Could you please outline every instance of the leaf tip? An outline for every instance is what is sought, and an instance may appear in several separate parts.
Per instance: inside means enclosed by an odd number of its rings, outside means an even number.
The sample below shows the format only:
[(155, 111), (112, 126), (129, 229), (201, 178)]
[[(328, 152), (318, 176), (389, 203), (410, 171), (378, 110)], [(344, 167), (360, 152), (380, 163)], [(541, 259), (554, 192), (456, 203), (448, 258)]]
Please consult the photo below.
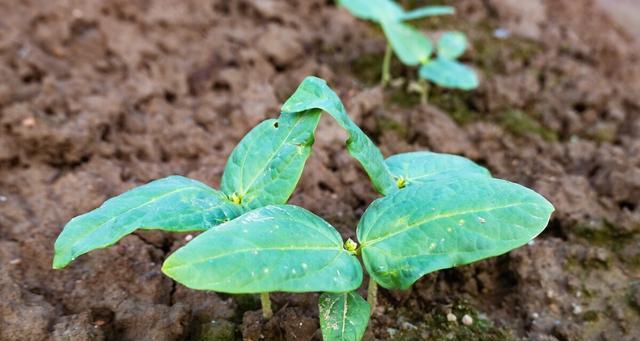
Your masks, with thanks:
[(61, 269), (67, 266), (73, 259), (69, 259), (69, 257), (66, 257), (60, 254), (56, 253), (54, 256), (52, 264), (52, 269)]

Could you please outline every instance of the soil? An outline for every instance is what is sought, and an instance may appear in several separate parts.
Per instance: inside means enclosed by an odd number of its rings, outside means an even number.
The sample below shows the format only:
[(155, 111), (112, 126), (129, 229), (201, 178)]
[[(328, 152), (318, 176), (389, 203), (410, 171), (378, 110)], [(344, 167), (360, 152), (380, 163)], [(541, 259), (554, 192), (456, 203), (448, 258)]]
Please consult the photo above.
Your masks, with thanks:
[[(386, 41), (379, 29), (324, 0), (287, 1), (119, 0), (97, 2), (32, 0), (0, 2), (0, 340), (320, 340), (316, 295), (273, 294), (275, 316), (269, 321), (261, 320), (258, 298), (192, 291), (161, 275), (160, 264), (168, 254), (186, 242), (184, 235), (139, 231), (111, 247), (82, 256), (64, 270), (51, 270), (54, 239), (69, 219), (130, 188), (170, 174), (187, 175), (217, 187), (228, 154), (244, 134), (259, 121), (277, 115), (279, 106), (306, 75), (323, 76), (340, 95), (352, 116), (380, 146), (385, 155), (418, 149), (462, 154), (488, 167), (495, 176), (515, 181), (539, 191), (553, 202), (557, 210), (545, 232), (530, 244), (500, 257), (426, 276), (407, 292), (380, 290), (379, 303), (365, 336), (365, 340), (513, 340), (638, 340), (640, 336), (640, 48), (635, 34), (624, 31), (627, 22), (612, 18), (593, 0), (475, 0), (439, 1), (457, 6), (457, 16), (418, 21), (419, 28), (434, 35), (445, 28), (466, 31), (472, 46), (462, 59), (481, 74), (481, 88), (470, 93), (432, 88), (427, 106), (401, 86), (384, 89), (377, 85)], [(319, 214), (337, 227), (345, 238), (352, 237), (359, 217), (376, 195), (359, 167), (343, 148), (344, 133), (327, 117), (319, 128), (314, 152), (291, 202)], [(393, 75), (415, 80), (415, 69), (405, 68), (395, 61)], [(470, 326), (460, 323), (465, 313), (474, 319)], [(455, 313), (458, 322), (447, 322), (447, 313)], [(496, 38), (495, 29), (508, 33), (508, 37)]]

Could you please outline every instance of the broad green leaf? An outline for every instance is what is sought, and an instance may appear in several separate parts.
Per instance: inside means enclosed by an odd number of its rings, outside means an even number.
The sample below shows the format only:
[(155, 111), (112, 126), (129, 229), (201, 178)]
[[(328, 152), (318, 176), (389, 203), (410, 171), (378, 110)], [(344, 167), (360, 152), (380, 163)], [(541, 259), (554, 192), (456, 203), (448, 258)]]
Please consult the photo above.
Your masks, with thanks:
[(287, 205), (277, 205), (255, 209), (214, 229), (204, 232), (166, 259), (162, 269), (165, 274), (186, 286), (194, 289), (233, 293), (259, 293), (279, 291), (292, 292), (344, 292), (356, 289), (362, 282), (362, 269), (356, 257), (344, 249), (340, 234), (325, 221), (308, 211), (299, 207)]
[(296, 115), (282, 114), (278, 120), (273, 119), (265, 120), (249, 132), (234, 149), (227, 162), (222, 179), (221, 186), (222, 191), (239, 200), (243, 207), (252, 209), (272, 204), (282, 204), (286, 202), (294, 190), (299, 179), (314, 142), (314, 134), (321, 114), (319, 110), (309, 110)]
[(419, 73), (420, 77), (428, 80), (442, 87), (455, 88), (466, 90), (470, 90), (476, 88), (478, 85), (478, 79), (474, 71), (468, 67), (456, 61), (439, 57), (421, 66)]
[(323, 339), (326, 341), (357, 341), (361, 340), (365, 332), (370, 316), (370, 305), (355, 291), (343, 293), (323, 293), (319, 298), (319, 316)]
[(501, 254), (527, 243), (544, 229), (554, 208), (545, 198), (533, 191), (517, 184), (484, 176), (457, 177), (453, 176), (435, 177), (421, 185), (410, 186), (393, 194), (374, 201), (365, 212), (358, 226), (357, 234), (360, 241), (363, 261), (368, 272), (376, 282), (386, 288), (407, 288), (423, 275), (440, 269), (458, 266)]
[(456, 59), (463, 54), (467, 46), (467, 41), (466, 37), (463, 33), (459, 32), (444, 32), (440, 37), (437, 44), (437, 51), (438, 57), (449, 59)]
[(381, 152), (370, 139), (348, 116), (344, 106), (336, 94), (327, 84), (324, 80), (316, 77), (306, 77), (295, 92), (285, 103), (281, 109), (283, 113), (297, 113), (312, 109), (321, 109), (329, 114), (347, 131), (348, 137), (346, 143), (349, 153), (358, 160), (369, 176), (374, 186), (379, 193), (386, 194), (395, 191), (396, 187), (392, 177), (388, 170)]
[(419, 19), (432, 16), (446, 15), (450, 15), (455, 14), (455, 9), (450, 6), (428, 6), (408, 11), (400, 15), (400, 19), (404, 21)]
[(213, 189), (200, 182), (179, 176), (170, 176), (133, 189), (106, 201), (96, 209), (72, 219), (64, 228), (55, 243), (55, 254), (52, 268), (63, 268), (77, 257), (92, 250), (106, 247), (112, 245), (125, 236), (138, 229), (157, 229), (175, 232), (197, 231), (204, 230), (239, 216), (242, 212), (241, 207), (230, 202), (222, 192)]
[(410, 26), (399, 21), (391, 20), (386, 20), (381, 23), (385, 34), (389, 41), (393, 50), (398, 57), (404, 64), (412, 66), (427, 63), (432, 52), (432, 45), (430, 41), (426, 36)]
[(464, 157), (449, 154), (428, 152), (412, 152), (393, 155), (385, 160), (390, 171), (394, 176), (399, 187), (422, 184), (435, 176), (446, 174), (456, 176), (464, 176), (466, 174), (490, 176), (489, 171), (485, 168)]
[(384, 20), (399, 20), (404, 13), (404, 9), (395, 2), (390, 0), (339, 0), (338, 3), (345, 8), (355, 16), (362, 19), (375, 21), (376, 22), (381, 22)]

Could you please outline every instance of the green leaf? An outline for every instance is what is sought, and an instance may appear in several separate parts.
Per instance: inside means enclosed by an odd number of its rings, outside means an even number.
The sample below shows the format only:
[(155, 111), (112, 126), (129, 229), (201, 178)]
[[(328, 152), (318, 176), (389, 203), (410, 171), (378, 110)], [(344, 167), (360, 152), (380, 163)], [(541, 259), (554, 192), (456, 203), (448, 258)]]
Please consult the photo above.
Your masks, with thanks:
[(397, 189), (391, 175), (388, 170), (381, 152), (364, 132), (349, 118), (343, 105), (336, 93), (327, 85), (326, 81), (316, 77), (306, 77), (295, 92), (285, 103), (281, 109), (283, 113), (297, 113), (312, 109), (320, 109), (328, 113), (347, 131), (348, 137), (346, 143), (349, 153), (358, 160), (369, 176), (376, 190), (383, 194), (391, 193)]
[(315, 291), (336, 292), (344, 292), (356, 289), (362, 282), (362, 269), (356, 257), (344, 249), (340, 235), (331, 225), (308, 211), (299, 207), (286, 205), (260, 207), (233, 220), (201, 234), (167, 258), (162, 269), (165, 274), (186, 286), (194, 289), (233, 293), (259, 293), (279, 291), (292, 292), (311, 292)]
[(360, 241), (363, 261), (368, 272), (376, 282), (386, 288), (406, 289), (423, 275), (440, 269), (458, 266), (501, 254), (527, 243), (541, 232), (547, 224), (554, 208), (545, 198), (533, 191), (517, 184), (484, 176), (472, 176), (464, 177), (443, 176), (435, 177), (421, 185), (410, 186), (393, 194), (377, 200), (366, 210), (358, 226), (357, 234)]
[(389, 41), (395, 53), (402, 62), (406, 65), (414, 66), (415, 65), (427, 63), (432, 52), (432, 45), (429, 39), (424, 35), (410, 26), (399, 21), (391, 20), (386, 20), (381, 23), (385, 34)]
[(439, 57), (447, 59), (456, 59), (463, 54), (467, 46), (467, 41), (466, 37), (463, 33), (459, 32), (444, 32), (440, 37), (437, 44), (437, 52)]
[(227, 162), (222, 179), (221, 190), (231, 196), (235, 194), (235, 198), (246, 208), (252, 209), (272, 204), (282, 204), (286, 202), (294, 190), (298, 182), (314, 141), (314, 134), (321, 114), (319, 110), (309, 110), (296, 115), (283, 114), (278, 120), (273, 119), (265, 120), (249, 132), (234, 149)]
[(200, 182), (179, 176), (170, 176), (133, 189), (106, 201), (96, 209), (72, 219), (64, 228), (55, 243), (55, 254), (52, 268), (63, 268), (77, 257), (92, 250), (106, 247), (112, 245), (125, 236), (138, 229), (157, 229), (175, 232), (183, 232), (204, 230), (236, 217), (242, 213), (241, 207), (230, 202), (222, 192), (213, 189)]
[(343, 293), (323, 293), (319, 298), (319, 316), (323, 339), (326, 341), (357, 341), (361, 340), (365, 332), (370, 316), (370, 305), (355, 291)]
[(376, 22), (381, 22), (384, 20), (398, 20), (404, 13), (403, 8), (393, 1), (389, 0), (339, 0), (338, 3), (345, 8), (355, 16), (362, 19), (375, 21)]
[(468, 67), (456, 61), (439, 57), (421, 66), (419, 73), (420, 77), (428, 80), (442, 87), (455, 88), (466, 90), (470, 90), (476, 88), (478, 85), (478, 79), (474, 71)]
[(455, 8), (448, 6), (427, 6), (424, 7), (405, 12), (399, 18), (404, 21), (419, 19), (432, 16), (446, 15), (450, 15), (455, 14)]
[(385, 160), (390, 171), (396, 179), (397, 184), (405, 186), (422, 184), (435, 176), (443, 175), (464, 176), (468, 174), (490, 176), (489, 171), (485, 168), (464, 157), (448, 154), (428, 152), (412, 152), (393, 155)]

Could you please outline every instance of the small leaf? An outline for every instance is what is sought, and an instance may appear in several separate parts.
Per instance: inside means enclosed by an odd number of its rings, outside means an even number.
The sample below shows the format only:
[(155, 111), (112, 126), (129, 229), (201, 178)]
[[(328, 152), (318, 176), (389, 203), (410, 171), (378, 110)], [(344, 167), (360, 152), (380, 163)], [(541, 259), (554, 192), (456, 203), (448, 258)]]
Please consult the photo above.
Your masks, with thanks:
[(282, 204), (287, 201), (297, 185), (306, 161), (309, 157), (314, 140), (314, 134), (321, 114), (319, 110), (311, 110), (295, 115), (283, 115), (277, 120), (273, 119), (265, 120), (249, 132), (234, 149), (227, 161), (221, 183), (222, 191), (235, 198), (244, 207), (252, 209), (272, 204)]
[(432, 16), (447, 15), (451, 15), (455, 14), (455, 8), (448, 6), (427, 6), (424, 7), (405, 12), (400, 16), (400, 20), (406, 21), (411, 20), (419, 19)]
[(353, 15), (361, 19), (370, 20), (377, 22), (381, 22), (384, 20), (398, 20), (403, 15), (404, 11), (398, 4), (390, 0), (339, 0), (338, 3), (349, 11)]
[(339, 233), (325, 221), (308, 211), (299, 207), (287, 205), (279, 205), (258, 208), (216, 228), (201, 234), (167, 258), (162, 269), (165, 274), (186, 286), (194, 289), (215, 291), (229, 293), (261, 293), (278, 291), (293, 292), (311, 292), (315, 291), (336, 292), (344, 292), (356, 289), (362, 282), (362, 269), (357, 258), (343, 248), (343, 244)]
[(365, 212), (358, 226), (357, 234), (360, 241), (363, 261), (368, 272), (376, 282), (386, 288), (406, 289), (423, 275), (441, 269), (469, 263), (501, 254), (527, 243), (541, 232), (547, 224), (554, 208), (545, 198), (533, 191), (517, 184), (484, 176), (452, 177), (434, 177), (421, 185), (411, 186), (373, 202)]
[(474, 71), (468, 67), (456, 61), (439, 57), (421, 66), (419, 73), (420, 77), (429, 80), (442, 87), (455, 88), (466, 90), (470, 90), (476, 88), (478, 85), (478, 80)]
[(467, 46), (467, 41), (466, 37), (463, 33), (459, 32), (444, 32), (440, 37), (437, 44), (437, 49), (438, 57), (449, 59), (455, 59), (463, 54)]
[(370, 315), (370, 305), (355, 291), (343, 293), (323, 293), (319, 298), (319, 316), (323, 339), (326, 341), (357, 341), (361, 340), (366, 330)]
[(285, 103), (281, 109), (283, 113), (297, 113), (312, 109), (320, 109), (328, 113), (347, 131), (348, 137), (346, 143), (349, 153), (358, 160), (369, 176), (374, 186), (379, 193), (386, 194), (396, 190), (395, 184), (391, 175), (388, 170), (381, 152), (364, 132), (349, 118), (343, 105), (336, 93), (327, 85), (326, 81), (316, 77), (306, 77), (295, 92)]
[(53, 268), (62, 268), (79, 256), (92, 250), (106, 247), (112, 245), (125, 236), (138, 229), (157, 229), (175, 232), (197, 231), (204, 230), (236, 217), (242, 213), (241, 207), (230, 202), (223, 193), (213, 189), (200, 182), (179, 176), (170, 176), (133, 189), (106, 201), (97, 209), (74, 218), (66, 225), (56, 241)]
[(396, 154), (384, 160), (390, 171), (397, 180), (402, 180), (404, 185), (418, 185), (424, 183), (433, 177), (445, 174), (455, 176), (465, 176), (465, 174), (470, 174), (490, 176), (489, 171), (485, 168), (480, 166), (468, 159), (460, 156), (448, 154), (428, 152), (410, 152), (408, 153)]
[(427, 63), (432, 53), (432, 45), (429, 39), (424, 35), (410, 26), (399, 21), (390, 20), (386, 20), (381, 23), (386, 36), (390, 43), (395, 53), (402, 62), (406, 65), (412, 66)]

